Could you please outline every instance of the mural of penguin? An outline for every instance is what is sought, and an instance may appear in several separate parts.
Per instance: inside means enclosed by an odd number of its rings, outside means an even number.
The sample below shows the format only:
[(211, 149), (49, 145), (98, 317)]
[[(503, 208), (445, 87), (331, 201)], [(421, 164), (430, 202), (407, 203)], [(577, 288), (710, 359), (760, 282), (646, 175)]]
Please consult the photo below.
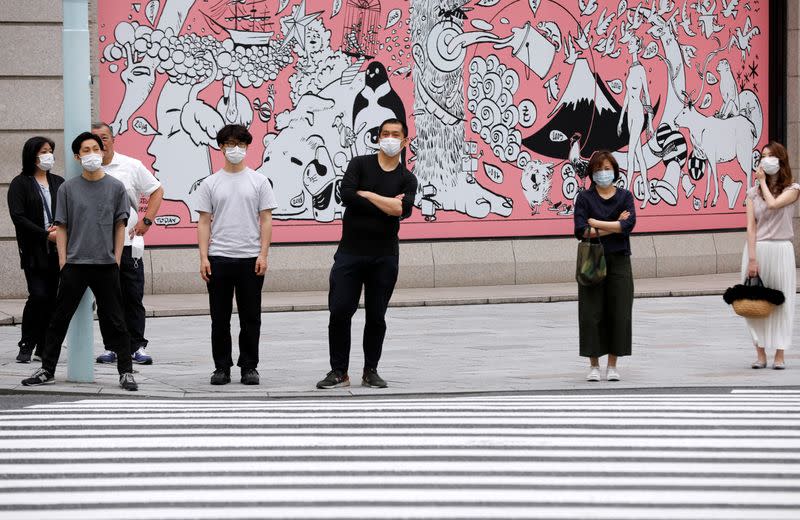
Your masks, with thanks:
[(393, 89), (389, 81), (389, 77), (383, 63), (376, 61), (369, 63), (365, 73), (365, 86), (355, 97), (353, 107), (353, 129), (357, 134), (356, 147), (359, 154), (366, 154), (378, 149), (378, 135), (380, 124), (387, 119), (394, 118), (404, 121), (406, 120), (406, 112), (401, 98)]

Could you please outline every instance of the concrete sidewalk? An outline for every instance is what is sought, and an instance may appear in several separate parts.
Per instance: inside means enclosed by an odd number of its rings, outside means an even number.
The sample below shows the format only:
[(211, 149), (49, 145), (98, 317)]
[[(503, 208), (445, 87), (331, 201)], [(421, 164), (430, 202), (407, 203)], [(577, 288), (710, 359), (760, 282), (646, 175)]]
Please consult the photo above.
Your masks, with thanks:
[[(533, 303), (577, 300), (577, 284), (573, 282), (559, 283), (523, 285), (422, 288), (404, 288), (395, 290), (390, 306), (394, 307), (491, 304), (506, 303)], [(688, 296), (721, 295), (727, 287), (740, 282), (738, 273), (719, 274), (668, 278), (636, 279), (635, 284), (635, 297), (642, 298)], [(208, 314), (208, 298), (206, 293), (198, 294), (178, 294), (146, 295), (144, 301), (148, 317), (194, 316)], [(327, 291), (322, 291), (308, 292), (264, 292), (262, 303), (262, 312), (314, 311), (327, 309)], [(25, 300), (21, 299), (0, 300), (0, 325), (20, 324)], [(800, 270), (798, 270), (798, 280), (800, 283)]]
[[(755, 355), (742, 319), (735, 315), (718, 295), (694, 297), (642, 298), (634, 302), (634, 356), (620, 360), (622, 382), (589, 383), (584, 380), (588, 362), (578, 356), (577, 304), (574, 300), (539, 303), (443, 306), (395, 307), (387, 313), (388, 331), (379, 372), (388, 380), (391, 388), (379, 390), (359, 387), (363, 356), (359, 345), (363, 326), (363, 311), (353, 321), (353, 344), (350, 373), (354, 387), (329, 391), (315, 390), (315, 384), (328, 371), (327, 311), (275, 312), (263, 315), (259, 368), (263, 383), (256, 387), (240, 385), (238, 368), (232, 370), (233, 383), (221, 387), (208, 384), (211, 372), (210, 323), (206, 316), (165, 317), (148, 319), (149, 353), (156, 359), (152, 366), (135, 366), (141, 391), (132, 393), (120, 390), (114, 365), (95, 365), (95, 384), (65, 383), (67, 351), (63, 353), (55, 384), (31, 389), (20, 386), (21, 379), (30, 375), (38, 364), (15, 364), (19, 327), (0, 327), (0, 394), (23, 391), (107, 396), (177, 398), (222, 398), (307, 397), (498, 392), (725, 387), (800, 387), (800, 352), (787, 351), (787, 371), (749, 369)], [(488, 288), (480, 298), (499, 297), (497, 288)], [(95, 353), (102, 352), (95, 321)], [(237, 321), (234, 317), (231, 330), (236, 344)], [(569, 294), (545, 296), (568, 299)], [(794, 344), (800, 339), (795, 331)]]

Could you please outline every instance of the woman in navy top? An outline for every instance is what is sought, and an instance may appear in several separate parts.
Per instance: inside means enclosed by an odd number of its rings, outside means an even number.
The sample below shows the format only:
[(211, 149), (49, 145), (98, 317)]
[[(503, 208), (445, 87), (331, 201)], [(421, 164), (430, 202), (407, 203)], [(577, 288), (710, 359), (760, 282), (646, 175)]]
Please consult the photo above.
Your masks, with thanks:
[(617, 357), (631, 355), (632, 337), (631, 321), (633, 297), (633, 281), (630, 259), (631, 252), (629, 236), (635, 225), (636, 219), (634, 201), (631, 192), (614, 186), (620, 177), (618, 164), (608, 151), (599, 151), (592, 156), (587, 169), (593, 182), (588, 190), (580, 192), (575, 202), (574, 220), (575, 236), (580, 240), (588, 238), (603, 245), (607, 267), (607, 277), (600, 283), (593, 286), (579, 286), (579, 320), (580, 356), (590, 358), (590, 370), (587, 381), (600, 381), (599, 358), (608, 354), (606, 378), (610, 381), (620, 381), (620, 376), (616, 367)]

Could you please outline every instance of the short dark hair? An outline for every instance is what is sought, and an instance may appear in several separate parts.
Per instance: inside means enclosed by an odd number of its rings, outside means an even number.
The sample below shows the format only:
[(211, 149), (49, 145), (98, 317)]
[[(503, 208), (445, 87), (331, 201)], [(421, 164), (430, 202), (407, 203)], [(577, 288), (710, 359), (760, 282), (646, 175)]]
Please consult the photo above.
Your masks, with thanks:
[(82, 143), (87, 140), (93, 140), (98, 143), (101, 150), (104, 150), (104, 146), (101, 139), (96, 135), (89, 132), (81, 132), (73, 141), (71, 145), (71, 149), (75, 155), (79, 154)]
[(219, 147), (220, 147), (225, 143), (229, 141), (235, 141), (249, 145), (252, 143), (253, 137), (245, 126), (241, 125), (226, 125), (217, 133), (216, 140)]
[(36, 165), (39, 152), (45, 144), (49, 144), (52, 149), (55, 150), (55, 143), (49, 138), (41, 136), (35, 136), (28, 139), (23, 146), (22, 153), (22, 169), (21, 173), (24, 175), (33, 175), (37, 169), (37, 165)]
[(91, 130), (98, 130), (102, 128), (105, 128), (109, 130), (112, 134), (113, 136), (113, 131), (111, 127), (106, 123), (102, 121), (94, 121), (91, 126)]
[[(590, 178), (594, 172), (600, 170), (603, 162), (608, 161), (612, 166), (614, 173), (614, 183), (618, 180), (620, 175), (619, 166), (617, 162), (610, 151), (604, 150), (598, 150), (592, 155), (587, 166), (587, 172)], [(593, 178), (591, 183), (594, 183)]]
[(408, 137), (408, 127), (405, 121), (395, 118), (391, 118), (382, 122), (379, 128), (379, 137), (382, 132), (385, 125), (390, 124), (397, 124), (401, 125), (404, 137)]

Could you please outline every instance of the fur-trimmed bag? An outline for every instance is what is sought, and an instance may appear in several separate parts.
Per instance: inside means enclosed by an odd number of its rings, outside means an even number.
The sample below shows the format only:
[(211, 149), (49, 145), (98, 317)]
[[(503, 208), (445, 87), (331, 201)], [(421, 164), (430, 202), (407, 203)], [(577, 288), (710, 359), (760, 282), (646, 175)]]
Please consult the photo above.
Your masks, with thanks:
[(727, 289), (723, 296), (724, 301), (733, 306), (734, 312), (738, 315), (748, 318), (765, 318), (773, 311), (775, 306), (783, 304), (785, 300), (785, 296), (781, 291), (765, 287), (759, 275), (752, 277), (748, 277), (743, 284), (738, 284)]

